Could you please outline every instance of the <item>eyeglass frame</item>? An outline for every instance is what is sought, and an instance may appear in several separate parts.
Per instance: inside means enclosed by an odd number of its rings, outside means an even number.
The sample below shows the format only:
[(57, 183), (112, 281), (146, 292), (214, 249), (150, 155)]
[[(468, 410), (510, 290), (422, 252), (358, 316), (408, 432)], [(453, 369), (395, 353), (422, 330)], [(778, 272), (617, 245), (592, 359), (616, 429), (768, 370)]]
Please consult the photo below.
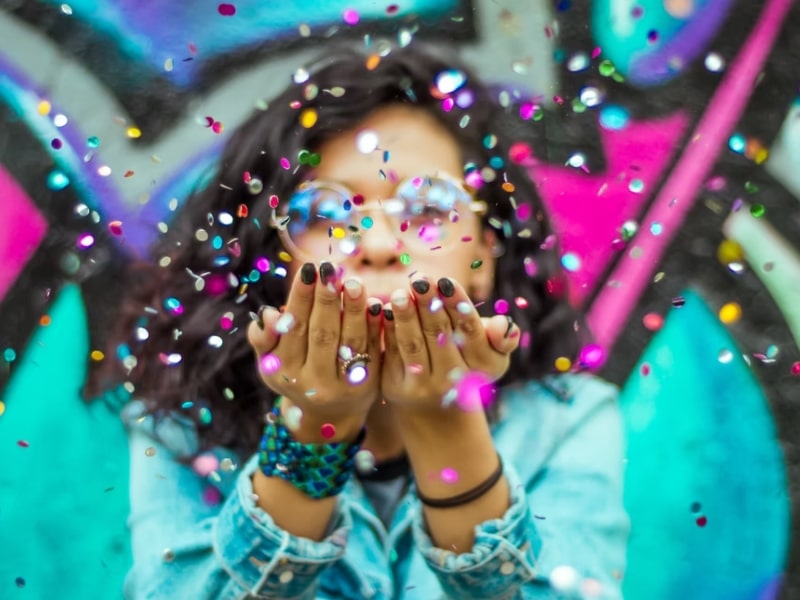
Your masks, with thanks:
[[(465, 203), (467, 209), (472, 213), (482, 217), (488, 212), (488, 205), (485, 201), (476, 199), (475, 195), (466, 182), (443, 171), (437, 171), (433, 174), (427, 175), (414, 175), (403, 179), (395, 187), (395, 191), (403, 184), (416, 178), (422, 177), (426, 179), (439, 178), (455, 185), (468, 195), (472, 199)], [(350, 199), (351, 203), (350, 211), (354, 210), (359, 213), (366, 213), (376, 211), (387, 212), (382, 202), (396, 199), (394, 195), (385, 199), (361, 205), (351, 201), (356, 195), (353, 190), (342, 184), (325, 180), (310, 179), (302, 182), (292, 191), (292, 195), (303, 186), (317, 181), (321, 181), (332, 190), (342, 192), (342, 197)], [(271, 209), (270, 227), (276, 230), (286, 250), (290, 252), (298, 252), (309, 257), (311, 255), (298, 246), (291, 238), (287, 230), (291, 219), (289, 215), (278, 216), (278, 207)]]

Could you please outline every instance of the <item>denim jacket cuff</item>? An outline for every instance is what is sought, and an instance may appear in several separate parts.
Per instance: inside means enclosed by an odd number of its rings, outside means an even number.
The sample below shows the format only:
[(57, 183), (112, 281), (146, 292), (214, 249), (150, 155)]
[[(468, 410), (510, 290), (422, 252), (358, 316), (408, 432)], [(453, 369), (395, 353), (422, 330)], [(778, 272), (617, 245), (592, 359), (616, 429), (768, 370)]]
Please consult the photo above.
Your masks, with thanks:
[(467, 598), (501, 598), (512, 597), (522, 584), (536, 578), (535, 563), (541, 547), (541, 541), (531, 517), (524, 489), (518, 475), (509, 461), (505, 461), (504, 474), (508, 481), (510, 492), (510, 506), (501, 518), (485, 521), (475, 527), (475, 542), (470, 552), (458, 554), (451, 551), (435, 547), (426, 527), (419, 501), (413, 524), (415, 543), (430, 568), (437, 576), (448, 597)]
[(221, 508), (213, 537), (215, 550), (229, 575), (245, 589), (257, 597), (291, 599), (308, 597), (322, 571), (344, 555), (347, 538), (352, 528), (352, 517), (339, 501), (332, 517), (327, 536), (320, 542), (292, 535), (277, 526), (271, 516), (256, 505), (251, 478), (258, 467), (258, 456), (254, 455), (241, 470), (231, 498)]

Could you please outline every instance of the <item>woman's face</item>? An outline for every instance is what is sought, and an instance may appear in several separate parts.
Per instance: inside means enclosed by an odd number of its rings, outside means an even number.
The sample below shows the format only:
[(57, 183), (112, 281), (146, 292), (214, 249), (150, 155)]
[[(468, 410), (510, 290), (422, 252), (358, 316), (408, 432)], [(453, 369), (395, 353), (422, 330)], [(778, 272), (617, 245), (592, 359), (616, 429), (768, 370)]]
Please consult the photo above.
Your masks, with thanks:
[[(321, 158), (320, 164), (311, 174), (312, 179), (344, 186), (354, 193), (363, 196), (363, 208), (381, 206), (381, 201), (397, 198), (399, 183), (408, 179), (435, 175), (441, 172), (459, 179), (463, 171), (459, 148), (447, 130), (422, 108), (398, 104), (380, 108), (367, 117), (361, 124), (323, 143), (317, 150)], [(361, 239), (358, 251), (341, 259), (336, 265), (344, 270), (343, 277), (354, 276), (363, 280), (367, 294), (387, 301), (393, 290), (399, 288), (408, 289), (411, 274), (425, 275), (433, 281), (445, 276), (455, 279), (467, 288), (474, 301), (485, 299), (491, 292), (494, 274), (494, 261), (490, 245), (494, 239), (491, 231), (481, 231), (480, 217), (463, 206), (458, 212), (458, 236), (451, 235), (448, 242), (440, 246), (435, 241), (428, 244), (402, 244), (398, 223), (379, 210), (366, 212), (372, 219), (371, 227), (360, 231)], [(306, 259), (317, 263), (328, 259), (331, 240), (325, 227), (304, 233), (302, 251), (309, 256), (295, 258), (290, 265), (288, 281), (292, 281), (295, 273)], [(369, 152), (360, 151), (358, 142), (366, 130), (377, 137), (377, 149)], [(480, 267), (472, 268), (475, 261), (482, 261)]]

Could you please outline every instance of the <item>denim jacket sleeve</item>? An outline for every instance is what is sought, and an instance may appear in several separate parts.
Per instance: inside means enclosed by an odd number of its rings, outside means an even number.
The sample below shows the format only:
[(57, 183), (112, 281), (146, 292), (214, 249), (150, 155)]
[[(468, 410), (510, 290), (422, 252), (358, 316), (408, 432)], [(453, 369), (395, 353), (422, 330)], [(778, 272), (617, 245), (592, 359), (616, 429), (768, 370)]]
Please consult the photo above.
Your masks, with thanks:
[(154, 425), (152, 417), (137, 417), (138, 406), (134, 403), (126, 407), (131, 457), (131, 514), (128, 522), (132, 533), (133, 566), (125, 579), (124, 596), (131, 599), (250, 599), (254, 598), (311, 600), (317, 598), (317, 581), (320, 573), (343, 556), (347, 536), (352, 524), (350, 515), (340, 504), (333, 517), (327, 538), (319, 542), (293, 536), (277, 527), (271, 517), (255, 505), (250, 477), (257, 467), (257, 456), (253, 456), (242, 469), (231, 475), (230, 493), (220, 501), (220, 494), (190, 467), (182, 465), (174, 457), (191, 450), (192, 443), (181, 426), (173, 422)]
[[(549, 447), (541, 464), (529, 469), (524, 466), (538, 460), (534, 436), (549, 437), (544, 429), (549, 421), (540, 413), (530, 414), (516, 421), (542, 422), (541, 431), (524, 435), (521, 428), (511, 435), (519, 441), (498, 448), (504, 459), (504, 472), (510, 487), (510, 505), (503, 517), (478, 524), (475, 529), (475, 541), (471, 552), (459, 554), (435, 547), (418, 509), (413, 526), (416, 545), (437, 577), (447, 598), (463, 600), (486, 598), (513, 600), (588, 599), (620, 600), (629, 529), (629, 519), (622, 502), (624, 445), (622, 422), (616, 399), (616, 388), (600, 379), (577, 379), (575, 406), (568, 407), (549, 405), (569, 416), (570, 424)], [(534, 402), (544, 402), (543, 398), (527, 398)]]

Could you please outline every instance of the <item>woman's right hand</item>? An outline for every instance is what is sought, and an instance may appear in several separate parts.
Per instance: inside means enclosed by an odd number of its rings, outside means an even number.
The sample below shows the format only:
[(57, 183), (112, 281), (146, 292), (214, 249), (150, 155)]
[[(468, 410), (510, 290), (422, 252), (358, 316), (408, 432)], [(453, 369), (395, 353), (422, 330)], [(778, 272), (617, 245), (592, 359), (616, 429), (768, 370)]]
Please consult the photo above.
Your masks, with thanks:
[[(299, 428), (292, 418), (287, 420), (297, 440), (306, 443), (321, 443), (354, 438), (365, 421), (367, 413), (380, 394), (381, 314), (373, 315), (366, 308), (381, 301), (374, 299), (368, 303), (365, 291), (360, 281), (349, 278), (346, 286), (338, 279), (335, 267), (331, 263), (323, 262), (318, 273), (313, 263), (306, 263), (297, 273), (291, 287), (284, 313), (272, 308), (264, 308), (260, 316), (263, 330), (255, 320), (248, 328), (248, 341), (255, 350), (260, 377), (270, 389), (284, 398), (281, 409), (285, 419), (293, 405), (302, 411)], [(342, 346), (350, 348), (353, 353), (368, 353), (372, 360), (367, 366), (367, 377), (358, 384), (350, 383), (342, 370), (338, 352)], [(332, 438), (322, 434), (322, 425), (334, 425), (335, 433)], [(351, 282), (355, 283), (354, 298), (349, 289)]]

